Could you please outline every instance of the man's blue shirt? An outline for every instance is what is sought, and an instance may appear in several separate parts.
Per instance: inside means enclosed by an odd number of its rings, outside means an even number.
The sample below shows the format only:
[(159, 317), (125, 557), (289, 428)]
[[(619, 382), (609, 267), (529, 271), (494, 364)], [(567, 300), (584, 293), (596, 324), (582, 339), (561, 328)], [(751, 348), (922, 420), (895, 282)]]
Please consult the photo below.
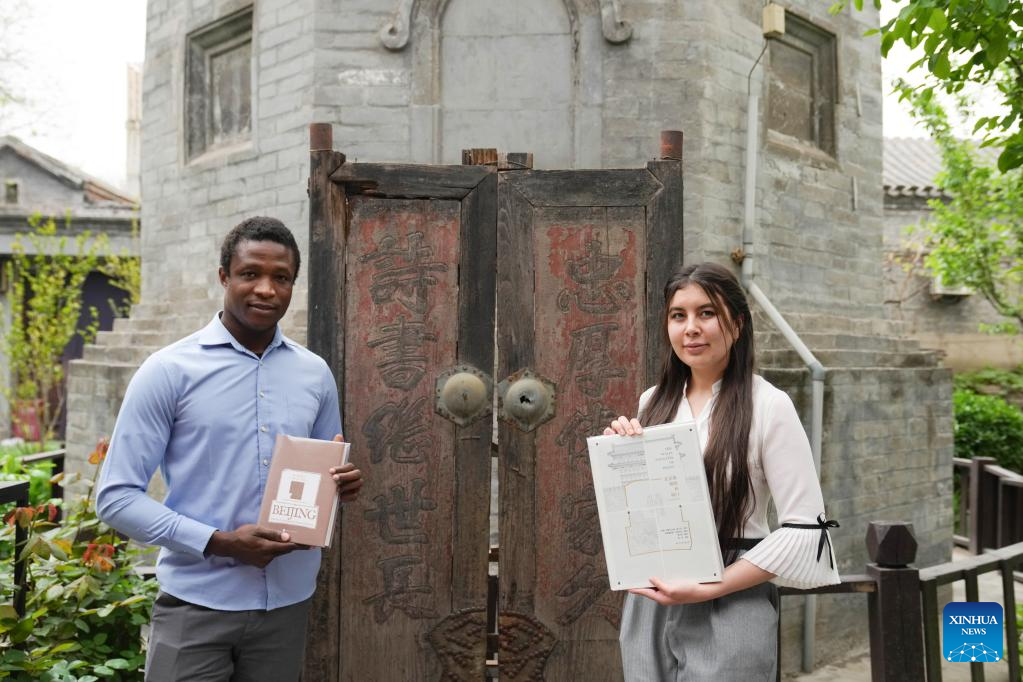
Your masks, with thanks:
[[(225, 557), (203, 554), (214, 530), (229, 531), (257, 520), (277, 433), (329, 440), (342, 431), (334, 376), (321, 358), (277, 332), (261, 358), (239, 344), (216, 316), (205, 328), (151, 355), (130, 382), (115, 427), (97, 491), (97, 512), (104, 521), (138, 541), (162, 546), (156, 572), (162, 590), (182, 600), (220, 610), (274, 609), (299, 602), (312, 596), (320, 563), (320, 549), (299, 550), (277, 557), (262, 569)], [(145, 495), (147, 483), (159, 467), (168, 488), (163, 504)]]

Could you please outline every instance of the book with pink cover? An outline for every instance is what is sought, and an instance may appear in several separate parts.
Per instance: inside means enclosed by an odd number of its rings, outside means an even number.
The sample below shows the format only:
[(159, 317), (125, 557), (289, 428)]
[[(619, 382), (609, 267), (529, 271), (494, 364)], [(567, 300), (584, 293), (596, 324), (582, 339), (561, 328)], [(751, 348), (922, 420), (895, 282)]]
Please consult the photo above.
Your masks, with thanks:
[(328, 469), (347, 463), (350, 444), (341, 442), (320, 440), (279, 434), (276, 439), (271, 465), (258, 521), (260, 526), (289, 532), (292, 542), (312, 546), (329, 547), (339, 504), (337, 486)]

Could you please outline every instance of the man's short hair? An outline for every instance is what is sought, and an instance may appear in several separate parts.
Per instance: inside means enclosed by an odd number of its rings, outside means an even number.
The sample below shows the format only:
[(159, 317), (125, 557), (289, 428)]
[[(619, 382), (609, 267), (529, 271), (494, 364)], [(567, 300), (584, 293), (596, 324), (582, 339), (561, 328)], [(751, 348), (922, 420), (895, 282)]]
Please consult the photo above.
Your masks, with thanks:
[(287, 247), (292, 253), (295, 265), (294, 275), (297, 279), (301, 260), (299, 249), (292, 233), (281, 221), (275, 218), (264, 216), (255, 216), (246, 219), (233, 228), (225, 237), (221, 246), (220, 263), (225, 272), (229, 274), (231, 261), (237, 250), (238, 244), (243, 241), (271, 241)]

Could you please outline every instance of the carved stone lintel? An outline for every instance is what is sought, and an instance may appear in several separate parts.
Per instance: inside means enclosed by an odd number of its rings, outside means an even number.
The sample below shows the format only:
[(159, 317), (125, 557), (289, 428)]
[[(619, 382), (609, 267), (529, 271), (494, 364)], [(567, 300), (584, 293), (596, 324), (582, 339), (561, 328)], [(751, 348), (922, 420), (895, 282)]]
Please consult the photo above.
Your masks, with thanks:
[(620, 19), (620, 11), (619, 0), (600, 0), (600, 4), (603, 35), (608, 42), (615, 44), (623, 43), (627, 41), (631, 38), (633, 30), (631, 24)]
[(381, 28), (378, 35), (385, 48), (394, 51), (399, 51), (405, 48), (409, 41), (410, 36), (412, 15), (417, 0), (399, 0), (398, 4), (393, 13), (390, 21)]

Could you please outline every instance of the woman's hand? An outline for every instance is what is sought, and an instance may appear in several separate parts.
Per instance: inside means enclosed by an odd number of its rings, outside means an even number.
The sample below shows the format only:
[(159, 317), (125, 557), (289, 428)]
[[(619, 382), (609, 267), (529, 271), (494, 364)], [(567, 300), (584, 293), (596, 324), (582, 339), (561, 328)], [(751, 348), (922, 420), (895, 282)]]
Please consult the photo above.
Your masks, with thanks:
[(686, 581), (670, 582), (665, 582), (657, 578), (651, 578), (650, 581), (654, 588), (638, 588), (630, 589), (629, 592), (648, 598), (662, 605), (692, 604), (711, 600), (718, 597), (718, 587), (721, 583), (712, 583), (704, 584)]
[(654, 588), (640, 588), (628, 590), (633, 593), (650, 599), (662, 605), (672, 605), (697, 603), (716, 599), (738, 591), (750, 588), (773, 579), (776, 575), (764, 570), (744, 559), (741, 558), (734, 563), (725, 568), (722, 581), (711, 583), (698, 583), (687, 581), (666, 582), (656, 578), (649, 579)]
[(638, 435), (642, 434), (643, 428), (638, 419), (634, 418), (630, 419), (624, 416), (621, 416), (611, 422), (609, 427), (604, 428), (603, 435)]

